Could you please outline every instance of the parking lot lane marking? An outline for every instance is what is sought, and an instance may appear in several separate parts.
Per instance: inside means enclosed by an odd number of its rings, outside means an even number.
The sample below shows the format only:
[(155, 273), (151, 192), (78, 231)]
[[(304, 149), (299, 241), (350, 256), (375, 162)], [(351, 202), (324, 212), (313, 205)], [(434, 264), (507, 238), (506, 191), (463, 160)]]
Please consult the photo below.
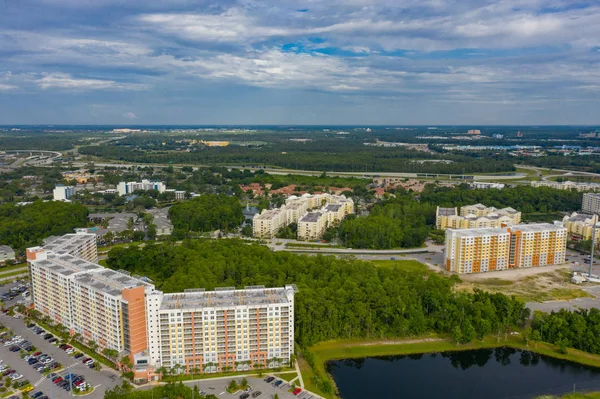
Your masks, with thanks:
[(102, 385), (100, 384), (97, 385), (93, 387), (95, 389), (99, 387), (100, 386)]

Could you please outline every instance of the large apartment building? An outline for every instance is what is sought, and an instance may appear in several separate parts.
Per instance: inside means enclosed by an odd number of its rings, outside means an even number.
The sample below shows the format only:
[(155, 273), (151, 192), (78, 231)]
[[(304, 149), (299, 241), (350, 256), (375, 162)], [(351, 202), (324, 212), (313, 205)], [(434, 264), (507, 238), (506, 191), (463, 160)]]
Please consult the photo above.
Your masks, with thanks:
[(77, 191), (75, 186), (66, 186), (62, 184), (59, 184), (54, 188), (53, 193), (53, 199), (56, 201), (65, 201), (70, 199), (71, 197), (75, 196)]
[(117, 190), (119, 195), (123, 196), (124, 195), (130, 194), (138, 190), (148, 191), (149, 190), (156, 190), (161, 193), (165, 192), (166, 188), (165, 184), (163, 182), (146, 180), (145, 179), (140, 182), (119, 182), (117, 186)]
[(590, 193), (584, 193), (582, 201), (582, 211), (586, 213), (595, 214), (600, 214), (600, 194)]
[(289, 362), (294, 350), (294, 295), (297, 290), (293, 284), (282, 288), (248, 287), (244, 289), (220, 288), (210, 293), (198, 288), (180, 293), (166, 294), (157, 290), (150, 280), (121, 271), (107, 269), (98, 264), (95, 235), (80, 230), (76, 233), (51, 240), (46, 246), (27, 249), (33, 303), (36, 310), (68, 328), (72, 334), (78, 334), (86, 341), (96, 341), (99, 351), (107, 348), (117, 350), (120, 357), (126, 355), (132, 357), (136, 379), (151, 379), (157, 376), (156, 369), (161, 367), (172, 368), (178, 365), (188, 372), (217, 372), (254, 369), (258, 367), (276, 367)]
[[(309, 226), (304, 224), (304, 229), (298, 229), (298, 239), (307, 239), (307, 226), (310, 231), (317, 231), (316, 235), (310, 233), (310, 237), (319, 238), (327, 227), (333, 223), (337, 223), (349, 214), (354, 213), (354, 204), (352, 199), (341, 196), (324, 193), (313, 195), (305, 194), (299, 197), (293, 196), (289, 197), (286, 202), (282, 207), (270, 210), (263, 210), (260, 214), (256, 214), (253, 218), (253, 236), (259, 238), (273, 238), (281, 228), (293, 223), (313, 223)], [(314, 215), (318, 213), (326, 219), (321, 220)]]
[(561, 225), (541, 223), (521, 225), (504, 228), (447, 229), (444, 257), (446, 269), (460, 274), (467, 273), (475, 273), (514, 268), (525, 268), (565, 263), (567, 229)]
[(519, 224), (521, 220), (521, 212), (509, 207), (500, 209), (493, 207), (487, 207), (481, 204), (474, 204), (476, 205), (463, 206), (458, 213), (457, 208), (445, 208), (437, 207), (436, 214), (436, 228), (440, 230), (451, 229), (486, 228), (499, 228)]
[(150, 363), (170, 368), (178, 364), (188, 370), (198, 369), (202, 372), (219, 372), (235, 370), (252, 370), (258, 365), (265, 367), (278, 367), (289, 362), (293, 349), (294, 325), (294, 301), (295, 287), (289, 285), (283, 288), (266, 288), (262, 286), (247, 287), (241, 291), (231, 288), (219, 288), (213, 292), (206, 292), (202, 290), (187, 290), (183, 293), (167, 294), (156, 292), (149, 298), (148, 320), (150, 325), (157, 334), (150, 337)]

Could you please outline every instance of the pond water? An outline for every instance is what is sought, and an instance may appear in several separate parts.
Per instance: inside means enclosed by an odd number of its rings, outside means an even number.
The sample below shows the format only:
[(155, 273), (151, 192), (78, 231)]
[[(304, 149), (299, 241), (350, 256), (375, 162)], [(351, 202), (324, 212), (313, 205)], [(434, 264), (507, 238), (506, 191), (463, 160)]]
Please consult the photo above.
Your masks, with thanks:
[(344, 399), (373, 398), (396, 398), (419, 399), (441, 398), (450, 399), (521, 399), (549, 393), (555, 394), (572, 391), (574, 387), (579, 390), (595, 388), (600, 389), (600, 369), (556, 359), (526, 351), (521, 351), (510, 348), (498, 348), (428, 354), (350, 359), (328, 362), (327, 367), (337, 385), (340, 395)]

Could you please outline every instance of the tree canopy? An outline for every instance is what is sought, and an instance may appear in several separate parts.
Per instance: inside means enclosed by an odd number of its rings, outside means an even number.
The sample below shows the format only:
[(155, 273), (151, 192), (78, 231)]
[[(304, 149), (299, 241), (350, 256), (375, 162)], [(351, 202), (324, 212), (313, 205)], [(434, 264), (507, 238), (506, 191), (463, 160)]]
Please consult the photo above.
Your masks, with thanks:
[(27, 247), (41, 244), (43, 238), (53, 235), (60, 235), (73, 232), (74, 228), (86, 226), (88, 211), (86, 207), (80, 204), (54, 201), (44, 202), (40, 200), (31, 204), (22, 206), (11, 204), (0, 204), (0, 244), (8, 245), (15, 249), (23, 250)]
[(244, 220), (241, 204), (237, 198), (221, 194), (206, 194), (188, 201), (178, 203), (172, 206), (169, 210), (169, 216), (175, 228), (181, 229), (187, 231), (195, 231), (202, 232), (211, 231), (219, 229), (224, 230), (230, 230), (234, 228), (239, 227)]
[(290, 253), (274, 252), (265, 247), (236, 240), (185, 241), (180, 247), (168, 244), (112, 249), (108, 255), (107, 264), (113, 269), (123, 269), (152, 278), (159, 288), (167, 292), (179, 292), (189, 288), (204, 288), (210, 290), (220, 286), (233, 286), (264, 285), (268, 287), (278, 287), (294, 282), (300, 290), (296, 297), (296, 339), (301, 345), (308, 346), (320, 341), (343, 338), (378, 338), (417, 335), (433, 331), (447, 334), (458, 326), (466, 337), (473, 335), (481, 336), (500, 328), (522, 324), (528, 314), (523, 302), (500, 294), (490, 294), (480, 291), (473, 293), (454, 293), (452, 287), (457, 280), (432, 274), (404, 271), (398, 268), (379, 268), (370, 263), (349, 259), (338, 259), (332, 256), (302, 256)]

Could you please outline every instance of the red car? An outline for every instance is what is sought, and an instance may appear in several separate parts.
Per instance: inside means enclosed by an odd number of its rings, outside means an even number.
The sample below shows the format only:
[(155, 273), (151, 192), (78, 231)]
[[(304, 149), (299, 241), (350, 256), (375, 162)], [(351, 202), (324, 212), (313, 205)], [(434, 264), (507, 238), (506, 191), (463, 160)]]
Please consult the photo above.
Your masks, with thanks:
[(40, 351), (36, 352), (32, 355), (35, 357), (37, 357), (41, 355), (42, 353), (43, 352), (38, 352)]
[(301, 388), (296, 388), (293, 392), (294, 395), (298, 395), (302, 390)]
[(1, 375), (6, 376), (15, 372), (15, 370), (10, 369), (8, 370), (7, 370)]
[(84, 362), (84, 364), (90, 360), (92, 359), (88, 357), (86, 359), (85, 357), (82, 361), (83, 364)]
[(63, 378), (61, 377), (55, 377), (52, 381), (55, 385), (63, 381)]

